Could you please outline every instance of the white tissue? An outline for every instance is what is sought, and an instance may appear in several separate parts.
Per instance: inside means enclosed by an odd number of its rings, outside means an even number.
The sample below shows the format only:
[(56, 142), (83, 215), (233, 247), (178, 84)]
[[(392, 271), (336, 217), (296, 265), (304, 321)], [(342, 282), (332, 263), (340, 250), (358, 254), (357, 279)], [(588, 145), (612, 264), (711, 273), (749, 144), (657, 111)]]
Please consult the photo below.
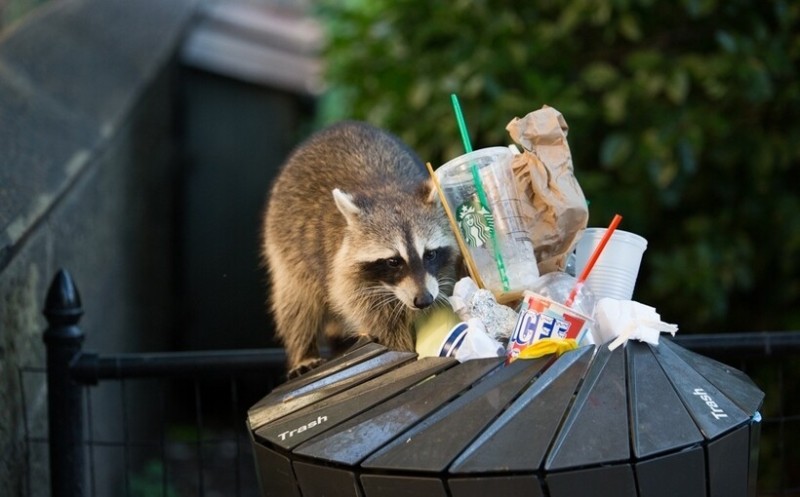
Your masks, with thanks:
[(470, 317), (470, 304), (476, 291), (478, 290), (477, 284), (470, 277), (466, 277), (459, 280), (455, 285), (453, 289), (453, 295), (449, 299), (451, 306), (454, 311), (463, 321), (467, 321)]
[(465, 337), (455, 352), (454, 357), (460, 362), (464, 362), (468, 360), (484, 358), (499, 357), (505, 355), (505, 347), (498, 341), (488, 335), (482, 321), (476, 318), (472, 318), (467, 322), (468, 326)]
[(630, 339), (634, 339), (652, 344), (658, 345), (660, 333), (667, 332), (674, 336), (678, 329), (677, 325), (663, 322), (655, 308), (630, 300), (619, 300), (608, 298), (602, 298), (596, 304), (594, 316), (595, 324), (593, 332), (596, 343), (605, 343), (611, 341), (608, 349), (613, 350)]

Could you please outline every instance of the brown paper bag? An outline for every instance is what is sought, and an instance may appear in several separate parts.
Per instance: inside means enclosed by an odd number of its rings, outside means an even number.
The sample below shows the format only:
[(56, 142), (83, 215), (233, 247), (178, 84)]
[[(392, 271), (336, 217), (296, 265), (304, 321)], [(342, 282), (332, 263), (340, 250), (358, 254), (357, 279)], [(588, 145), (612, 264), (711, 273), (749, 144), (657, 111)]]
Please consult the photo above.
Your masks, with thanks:
[(533, 207), (529, 224), (540, 274), (564, 269), (567, 258), (588, 223), (588, 207), (582, 190), (574, 175), (571, 153), (567, 141), (568, 126), (560, 112), (546, 105), (521, 118), (515, 118), (505, 127), (512, 139), (523, 148), (523, 153), (514, 156), (512, 164), (520, 190), (531, 200)]

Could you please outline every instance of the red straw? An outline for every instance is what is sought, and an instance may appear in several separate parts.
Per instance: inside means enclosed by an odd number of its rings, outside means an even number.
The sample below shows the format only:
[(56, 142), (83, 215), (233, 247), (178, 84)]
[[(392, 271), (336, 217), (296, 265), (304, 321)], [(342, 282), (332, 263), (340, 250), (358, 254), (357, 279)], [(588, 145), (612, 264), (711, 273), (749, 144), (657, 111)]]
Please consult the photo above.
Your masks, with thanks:
[(577, 280), (575, 285), (571, 291), (564, 305), (567, 307), (571, 307), (579, 289), (581, 288), (600, 255), (611, 237), (614, 231), (622, 220), (622, 216), (615, 214), (615, 215), (599, 243), (593, 251), (582, 272)]

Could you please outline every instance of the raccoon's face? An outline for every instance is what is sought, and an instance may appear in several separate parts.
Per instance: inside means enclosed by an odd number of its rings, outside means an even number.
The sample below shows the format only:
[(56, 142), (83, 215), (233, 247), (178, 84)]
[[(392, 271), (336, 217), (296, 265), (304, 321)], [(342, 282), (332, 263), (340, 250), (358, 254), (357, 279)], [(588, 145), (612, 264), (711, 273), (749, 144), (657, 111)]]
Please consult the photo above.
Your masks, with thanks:
[(452, 286), (454, 274), (455, 246), (452, 234), (437, 207), (427, 202), (414, 202), (404, 197), (405, 202), (385, 200), (381, 205), (363, 209), (355, 204), (351, 196), (335, 190), (334, 195), (338, 207), (347, 220), (347, 230), (343, 244), (343, 252), (347, 253), (347, 264), (350, 268), (350, 278), (358, 280), (358, 288), (364, 293), (363, 297), (373, 298), (381, 304), (391, 304), (392, 296), (411, 309), (423, 309), (431, 305), (442, 293), (440, 286), (445, 285)]
[(366, 248), (356, 255), (358, 276), (363, 282), (379, 285), (392, 292), (403, 304), (412, 309), (423, 309), (431, 305), (440, 295), (440, 285), (443, 279), (449, 280), (448, 268), (452, 267), (453, 250), (445, 236), (428, 238), (419, 236), (412, 233), (406, 233), (404, 237), (399, 237), (392, 246)]

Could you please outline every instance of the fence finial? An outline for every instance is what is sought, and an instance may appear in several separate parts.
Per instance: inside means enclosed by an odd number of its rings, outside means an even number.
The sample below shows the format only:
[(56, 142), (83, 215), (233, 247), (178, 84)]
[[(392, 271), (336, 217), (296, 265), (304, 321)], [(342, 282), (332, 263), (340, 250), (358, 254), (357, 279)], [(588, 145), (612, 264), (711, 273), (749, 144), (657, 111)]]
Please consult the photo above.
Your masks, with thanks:
[(48, 326), (43, 335), (47, 354), (48, 421), (48, 433), (50, 449), (50, 481), (52, 497), (84, 497), (86, 493), (86, 457), (84, 449), (83, 387), (72, 379), (71, 366), (80, 356), (84, 335), (77, 325), (83, 313), (80, 297), (72, 278), (66, 270), (61, 269), (54, 278), (46, 296), (43, 313), (47, 319)]
[(77, 288), (69, 272), (64, 269), (60, 269), (54, 278), (50, 286), (47, 294), (43, 313), (51, 326), (68, 326), (77, 324), (83, 314), (83, 310), (80, 296)]

